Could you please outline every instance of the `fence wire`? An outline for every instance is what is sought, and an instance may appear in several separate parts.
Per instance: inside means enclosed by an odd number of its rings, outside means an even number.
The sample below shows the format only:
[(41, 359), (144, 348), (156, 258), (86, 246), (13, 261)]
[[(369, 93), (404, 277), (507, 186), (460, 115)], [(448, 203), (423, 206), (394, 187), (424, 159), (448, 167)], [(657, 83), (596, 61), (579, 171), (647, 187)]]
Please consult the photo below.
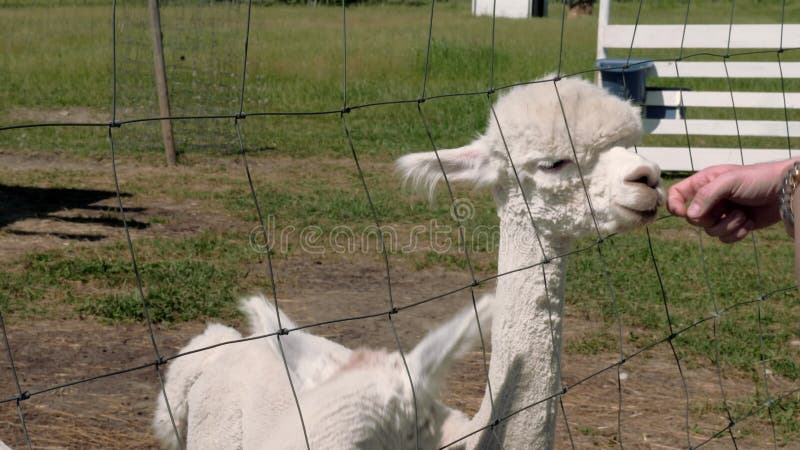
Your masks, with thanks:
[[(302, 410), (281, 341), (282, 336), (327, 325), (376, 318), (387, 318), (414, 397), (416, 447), (420, 449), (416, 393), (396, 327), (394, 316), (463, 291), (469, 292), (475, 308), (475, 288), (497, 279), (524, 271), (542, 279), (546, 287), (545, 266), (562, 258), (584, 252), (596, 252), (616, 325), (618, 359), (527, 405), (499, 416), (494, 409), (494, 394), (489, 380), (486, 341), (475, 309), (475, 317), (479, 327), (485, 380), (492, 409), (489, 422), (441, 448), (448, 448), (486, 430), (490, 431), (496, 445), (503, 445), (495, 432), (498, 426), (539, 405), (557, 401), (571, 447), (575, 448), (568, 412), (563, 400), (571, 391), (604, 373), (615, 371), (617, 405), (616, 444), (623, 449), (623, 383), (621, 367), (662, 344), (668, 345), (682, 386), (686, 448), (697, 449), (727, 434), (733, 448), (738, 448), (734, 427), (765, 411), (768, 415), (774, 448), (779, 445), (772, 408), (800, 391), (800, 387), (774, 395), (769, 384), (762, 306), (771, 299), (793, 290), (794, 286), (768, 290), (762, 280), (758, 239), (752, 234), (753, 262), (758, 281), (758, 296), (723, 306), (719, 304), (708, 266), (703, 234), (697, 229), (697, 244), (704, 282), (713, 312), (679, 328), (673, 318), (650, 228), (646, 229), (648, 251), (658, 283), (665, 320), (669, 333), (629, 353), (625, 352), (623, 326), (617, 295), (603, 251), (604, 246), (614, 234), (602, 235), (579, 163), (578, 169), (587, 204), (592, 213), (596, 235), (594, 243), (560, 254), (548, 255), (541, 241), (536, 220), (527, 201), (538, 193), (525, 191), (504, 135), (502, 122), (493, 105), (497, 92), (532, 83), (552, 83), (575, 160), (579, 161), (571, 130), (558, 88), (560, 78), (593, 73), (597, 68), (563, 74), (563, 60), (566, 28), (567, 2), (562, 3), (557, 72), (551, 79), (513, 83), (495, 87), (495, 64), (496, 2), (493, 7), (491, 33), (490, 73), (486, 90), (428, 95), (431, 47), (434, 24), (435, 0), (431, 1), (420, 97), (351, 104), (348, 98), (348, 53), (347, 2), (342, 2), (342, 47), (343, 52), (342, 107), (338, 109), (311, 111), (245, 111), (249, 47), (251, 32), (252, 0), (247, 3), (238, 110), (227, 113), (175, 115), (170, 117), (135, 117), (118, 120), (118, 106), (117, 3), (112, 0), (110, 11), (112, 54), (112, 101), (110, 122), (60, 122), (12, 124), (0, 127), (3, 132), (42, 127), (94, 127), (107, 129), (114, 189), (135, 282), (153, 351), (153, 361), (54, 385), (26, 391), (18, 376), (5, 321), (0, 310), (0, 325), (8, 363), (16, 386), (16, 393), (0, 400), (0, 404), (15, 403), (27, 446), (34, 448), (22, 405), (31, 398), (72, 386), (145, 369), (154, 369), (162, 392), (168, 403), (161, 371), (170, 361), (200, 352), (255, 340), (276, 338), (302, 426), (306, 448), (310, 447)], [(248, 117), (338, 115), (375, 227), (381, 231), (382, 224), (353, 140), (347, 118), (353, 111), (381, 106), (415, 104), (420, 122), (438, 162), (451, 206), (455, 206), (456, 198), (424, 111), (426, 102), (462, 96), (484, 97), (487, 101), (491, 119), (498, 128), (515, 181), (525, 201), (532, 231), (543, 256), (542, 261), (483, 278), (477, 277), (465, 237), (465, 225), (459, 217), (453, 216), (471, 281), (467, 284), (400, 306), (394, 304), (392, 270), (382, 232), (377, 234), (386, 278), (386, 306), (373, 313), (339, 318), (285, 329), (278, 314), (279, 331), (247, 337), (167, 356), (160, 350), (130, 232), (117, 173), (114, 131), (125, 126), (145, 122), (215, 120), (232, 127), (261, 233), (265, 243), (271, 242), (247, 156), (247, 147), (240, 125)], [(767, 399), (737, 417), (730, 406), (725, 387), (718, 328), (721, 317), (753, 305), (757, 312), (760, 370)], [(688, 331), (711, 323), (716, 376), (728, 424), (704, 439), (694, 442), (690, 425), (690, 396), (684, 366), (674, 341)], [(775, 55), (779, 67), (788, 152), (791, 157), (791, 138), (782, 63), (784, 54), (800, 49), (783, 47), (783, 28), (785, 17), (785, 0), (781, 4), (781, 44), (779, 49), (731, 52), (730, 43), (735, 14), (735, 0), (730, 2), (728, 45), (724, 53), (700, 52), (685, 54), (684, 42), (692, 0), (687, 0), (681, 41), (678, 57), (654, 60), (678, 62), (701, 57), (719, 58), (724, 66), (742, 164), (745, 162), (732, 83), (726, 63), (731, 57), (749, 55)], [(272, 298), (277, 310), (280, 305), (271, 252), (268, 248), (266, 262)], [(640, 0), (625, 67), (630, 66), (634, 43), (644, 1)], [(558, 351), (552, 311), (548, 311), (551, 351)], [(692, 144), (685, 114), (683, 115), (684, 133), (693, 171)], [(178, 444), (182, 447), (182, 440), (167, 402)], [(680, 66), (675, 64), (677, 79), (681, 84)], [(683, 98), (679, 96), (679, 109), (684, 111)]]

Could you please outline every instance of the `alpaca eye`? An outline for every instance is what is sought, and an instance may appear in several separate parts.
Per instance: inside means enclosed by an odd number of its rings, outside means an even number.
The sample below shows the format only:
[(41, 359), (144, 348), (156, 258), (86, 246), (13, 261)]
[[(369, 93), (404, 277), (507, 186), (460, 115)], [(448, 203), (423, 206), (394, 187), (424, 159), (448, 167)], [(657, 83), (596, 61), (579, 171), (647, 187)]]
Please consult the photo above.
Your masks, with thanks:
[(559, 170), (572, 162), (568, 159), (561, 159), (563, 160), (547, 161), (541, 161), (537, 164), (539, 168), (547, 171), (555, 171)]

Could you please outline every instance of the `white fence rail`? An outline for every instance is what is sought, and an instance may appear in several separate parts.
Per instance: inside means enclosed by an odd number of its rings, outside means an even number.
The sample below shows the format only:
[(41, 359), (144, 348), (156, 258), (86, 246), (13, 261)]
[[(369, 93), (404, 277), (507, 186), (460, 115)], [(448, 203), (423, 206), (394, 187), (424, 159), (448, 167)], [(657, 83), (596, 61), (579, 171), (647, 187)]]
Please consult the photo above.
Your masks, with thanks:
[[(729, 90), (651, 89), (649, 80), (643, 110), (649, 106), (666, 107), (678, 111), (673, 118), (644, 118), (645, 132), (655, 135), (685, 135), (688, 139), (680, 146), (657, 146), (641, 147), (637, 150), (658, 163), (666, 170), (681, 171), (698, 170), (713, 164), (734, 163), (738, 164), (781, 159), (794, 156), (791, 150), (791, 138), (800, 137), (800, 122), (790, 120), (788, 111), (800, 109), (800, 93), (780, 90), (768, 91), (759, 87), (759, 91), (734, 90), (728, 81)], [(780, 56), (782, 49), (800, 48), (800, 24), (664, 25), (610, 25), (611, 0), (601, 0), (598, 29), (597, 59), (606, 58), (608, 49), (637, 50), (637, 58), (641, 58), (641, 49), (676, 49), (677, 60), (654, 61), (647, 74), (648, 78), (707, 79), (800, 79), (800, 62), (783, 62)], [(772, 142), (758, 148), (710, 148), (705, 139), (702, 146), (692, 146), (696, 136), (720, 136), (773, 138)], [(752, 120), (753, 114), (748, 114), (748, 120), (735, 120), (737, 109), (755, 109), (787, 110), (783, 120)], [(708, 50), (721, 49), (719, 61), (689, 61), (687, 49)], [(719, 108), (726, 119), (710, 119), (708, 113), (693, 115), (694, 108)], [(764, 53), (774, 53), (775, 61), (763, 61)], [(735, 55), (735, 62), (724, 56), (730, 54)]]

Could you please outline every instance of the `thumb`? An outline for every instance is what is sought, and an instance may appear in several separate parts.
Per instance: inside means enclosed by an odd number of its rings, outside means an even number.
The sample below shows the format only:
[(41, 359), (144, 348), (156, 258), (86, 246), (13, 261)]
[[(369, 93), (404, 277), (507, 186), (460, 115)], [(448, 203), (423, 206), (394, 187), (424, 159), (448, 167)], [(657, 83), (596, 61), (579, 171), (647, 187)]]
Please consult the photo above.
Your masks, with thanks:
[(716, 207), (722, 202), (730, 198), (738, 182), (736, 177), (728, 176), (728, 174), (723, 174), (708, 183), (697, 191), (687, 211), (687, 218), (703, 226), (712, 225), (716, 222), (716, 218), (710, 217)]

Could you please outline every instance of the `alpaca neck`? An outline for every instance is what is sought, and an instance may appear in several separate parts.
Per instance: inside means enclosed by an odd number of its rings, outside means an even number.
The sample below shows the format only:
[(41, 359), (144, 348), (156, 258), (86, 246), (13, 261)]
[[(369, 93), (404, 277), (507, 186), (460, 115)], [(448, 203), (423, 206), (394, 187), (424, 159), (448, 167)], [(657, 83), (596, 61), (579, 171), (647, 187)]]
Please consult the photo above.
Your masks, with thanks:
[[(495, 314), (491, 332), (492, 346), (489, 374), (492, 398), (487, 389), (480, 409), (469, 425), (471, 431), (524, 408), (526, 409), (494, 428), (493, 433), (480, 433), (468, 443), (468, 448), (501, 448), (523, 448), (552, 449), (557, 412), (557, 399), (541, 401), (561, 390), (560, 368), (562, 321), (566, 259), (562, 257), (538, 266), (544, 259), (564, 254), (570, 243), (543, 235), (537, 240), (527, 211), (524, 207), (509, 213), (510, 208), (500, 209), (500, 241), (496, 297)], [(535, 266), (505, 275), (501, 274), (529, 266)], [(526, 408), (537, 402), (542, 402), (535, 406)]]

